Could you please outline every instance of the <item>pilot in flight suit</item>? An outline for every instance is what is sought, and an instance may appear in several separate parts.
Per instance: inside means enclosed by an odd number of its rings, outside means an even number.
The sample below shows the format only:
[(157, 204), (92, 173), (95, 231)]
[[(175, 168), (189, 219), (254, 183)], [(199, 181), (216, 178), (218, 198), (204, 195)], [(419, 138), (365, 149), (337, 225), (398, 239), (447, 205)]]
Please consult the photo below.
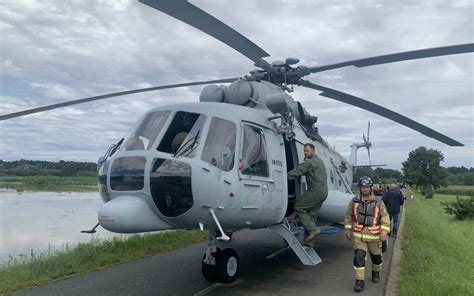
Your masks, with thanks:
[(288, 173), (288, 178), (295, 178), (304, 175), (306, 179), (308, 190), (303, 193), (301, 197), (297, 198), (294, 209), (304, 227), (306, 235), (303, 244), (312, 247), (314, 246), (314, 239), (320, 232), (315, 223), (317, 213), (326, 199), (328, 194), (327, 177), (325, 165), (321, 159), (315, 155), (315, 148), (313, 144), (308, 143), (304, 145), (305, 162), (300, 164)]

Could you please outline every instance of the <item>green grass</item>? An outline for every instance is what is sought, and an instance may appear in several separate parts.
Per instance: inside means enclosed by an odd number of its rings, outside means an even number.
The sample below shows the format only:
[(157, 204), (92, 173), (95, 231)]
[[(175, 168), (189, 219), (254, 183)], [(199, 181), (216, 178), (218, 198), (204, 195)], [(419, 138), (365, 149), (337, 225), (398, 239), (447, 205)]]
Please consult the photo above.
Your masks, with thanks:
[(474, 190), (474, 186), (472, 185), (448, 185), (447, 189), (457, 189), (470, 190)]
[(453, 195), (466, 196), (470, 196), (474, 197), (474, 186), (462, 185), (450, 185), (446, 188), (440, 188), (433, 191), (438, 194)]
[(401, 275), (397, 282), (397, 295), (474, 295), (474, 240), (474, 221), (458, 221), (452, 216), (445, 213), (439, 202), (453, 200), (454, 196), (437, 194), (431, 199), (424, 198), (419, 194), (415, 194), (415, 199), (407, 199), (406, 206), (406, 217), (403, 234), (402, 249)]
[(92, 191), (97, 191), (97, 177), (93, 176), (59, 177), (61, 176), (0, 176), (0, 187), (4, 187), (16, 189), (19, 191)]
[(73, 275), (91, 271), (143, 257), (170, 250), (207, 239), (207, 232), (202, 232), (198, 230), (180, 230), (176, 231), (170, 231), (154, 234), (135, 235), (127, 238), (115, 238), (103, 241), (93, 240), (89, 243), (80, 243), (78, 246), (61, 251), (51, 252), (18, 260), (12, 260), (0, 268), (0, 295), (7, 294), (20, 289), (44, 284), (54, 281), (64, 279)]

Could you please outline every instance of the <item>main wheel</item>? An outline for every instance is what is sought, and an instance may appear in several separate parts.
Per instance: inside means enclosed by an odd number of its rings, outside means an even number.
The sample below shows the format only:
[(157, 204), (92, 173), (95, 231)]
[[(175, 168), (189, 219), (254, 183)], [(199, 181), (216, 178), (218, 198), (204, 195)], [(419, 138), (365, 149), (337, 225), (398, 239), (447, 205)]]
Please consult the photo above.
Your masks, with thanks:
[(210, 282), (218, 281), (217, 264), (219, 256), (222, 252), (218, 247), (215, 254), (214, 252), (213, 255), (214, 256), (216, 261), (216, 265), (211, 265), (204, 262), (206, 255), (206, 253), (204, 253), (202, 263), (202, 273), (205, 279)]
[(237, 254), (235, 250), (231, 249), (225, 249), (222, 253), (218, 254), (217, 258), (217, 272), (218, 280), (223, 283), (230, 283), (234, 281), (237, 277), (238, 270), (239, 264), (239, 259)]

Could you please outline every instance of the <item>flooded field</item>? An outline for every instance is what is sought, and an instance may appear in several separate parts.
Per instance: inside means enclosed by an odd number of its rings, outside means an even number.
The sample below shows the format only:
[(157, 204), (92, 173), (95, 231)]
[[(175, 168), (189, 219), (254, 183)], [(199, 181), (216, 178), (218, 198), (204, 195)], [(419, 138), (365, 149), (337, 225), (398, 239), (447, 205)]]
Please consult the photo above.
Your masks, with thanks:
[(13, 258), (29, 257), (34, 254), (63, 249), (67, 246), (73, 246), (79, 242), (90, 242), (92, 237), (101, 239), (118, 235), (107, 231), (99, 227), (94, 235), (80, 233), (81, 230), (90, 229), (97, 223), (97, 210), (103, 204), (98, 192), (32, 192), (26, 191), (18, 192), (14, 189), (0, 188), (0, 265)]

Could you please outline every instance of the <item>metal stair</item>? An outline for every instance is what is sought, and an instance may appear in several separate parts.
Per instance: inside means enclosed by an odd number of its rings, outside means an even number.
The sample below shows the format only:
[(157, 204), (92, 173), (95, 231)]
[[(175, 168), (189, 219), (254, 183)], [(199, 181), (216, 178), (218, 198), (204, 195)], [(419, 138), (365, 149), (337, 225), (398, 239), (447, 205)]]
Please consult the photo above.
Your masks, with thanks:
[(313, 248), (305, 246), (302, 246), (298, 238), (303, 236), (294, 220), (289, 217), (284, 219), (282, 223), (273, 225), (268, 227), (270, 229), (282, 236), (290, 247), (298, 257), (304, 265), (309, 265), (314, 266), (321, 263), (321, 259)]

